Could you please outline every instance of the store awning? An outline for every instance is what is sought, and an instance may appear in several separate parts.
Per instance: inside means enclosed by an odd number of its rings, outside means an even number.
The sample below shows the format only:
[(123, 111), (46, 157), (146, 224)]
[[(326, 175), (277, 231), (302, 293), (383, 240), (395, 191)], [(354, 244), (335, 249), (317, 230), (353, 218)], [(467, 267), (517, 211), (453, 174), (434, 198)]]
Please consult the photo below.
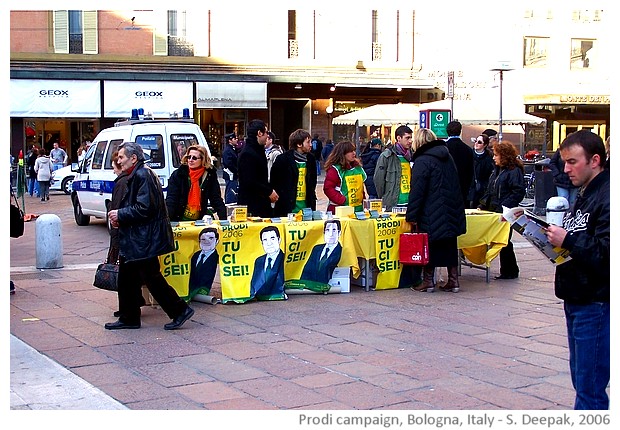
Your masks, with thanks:
[(196, 108), (212, 108), (267, 109), (267, 82), (196, 82)]
[(155, 81), (104, 81), (104, 116), (110, 118), (125, 118), (130, 116), (133, 109), (143, 109), (145, 113), (152, 113), (154, 118), (168, 118), (173, 111), (182, 114), (184, 107), (192, 110), (193, 102), (193, 82)]
[(10, 117), (48, 118), (97, 118), (101, 116), (100, 82), (87, 80), (52, 80), (10, 79)]

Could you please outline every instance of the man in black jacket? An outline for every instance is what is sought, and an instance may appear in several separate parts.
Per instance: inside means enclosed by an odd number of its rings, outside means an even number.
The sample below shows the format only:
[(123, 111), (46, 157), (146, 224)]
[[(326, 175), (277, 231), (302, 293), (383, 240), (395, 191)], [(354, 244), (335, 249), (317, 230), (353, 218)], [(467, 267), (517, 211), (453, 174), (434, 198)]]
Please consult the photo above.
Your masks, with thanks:
[(447, 126), (448, 139), (446, 142), (448, 149), (456, 165), (463, 202), (468, 202), (468, 198), (469, 189), (473, 179), (473, 149), (464, 143), (460, 137), (462, 130), (462, 126), (460, 122), (456, 121), (451, 121)]
[(157, 302), (173, 321), (164, 325), (164, 329), (171, 330), (181, 327), (195, 312), (188, 306), (168, 283), (161, 273), (158, 256), (174, 251), (173, 235), (159, 178), (150, 168), (144, 165), (144, 154), (142, 148), (134, 142), (124, 142), (119, 147), (118, 162), (121, 166), (122, 171), (128, 174), (127, 191), (123, 197), (119, 208), (107, 212), (112, 226), (119, 228), (120, 248), (120, 260), (118, 278), (119, 319), (115, 322), (104, 324), (107, 330), (128, 329), (138, 329), (141, 325), (140, 317), (141, 287), (145, 284)]
[(234, 132), (224, 135), (225, 143), (222, 155), (223, 177), (225, 181), (225, 191), (224, 198), (226, 204), (233, 204), (237, 202), (238, 186), (238, 173), (237, 169), (238, 155), (238, 138)]
[(311, 152), (310, 134), (302, 129), (297, 129), (289, 137), (289, 150), (278, 156), (274, 162), (271, 171), (271, 184), (279, 197), (274, 208), (274, 216), (283, 217), (290, 213), (295, 213), (305, 208), (316, 210), (317, 161)]
[(246, 142), (239, 156), (238, 163), (239, 182), (238, 205), (247, 205), (248, 215), (266, 218), (272, 217), (272, 208), (271, 203), (275, 204), (278, 199), (278, 195), (269, 184), (267, 161), (264, 148), (268, 135), (267, 127), (262, 120), (254, 119), (248, 125)]
[(588, 130), (581, 130), (567, 136), (560, 146), (561, 156), (565, 163), (565, 170), (573, 185), (580, 188), (576, 201), (564, 218), (562, 227), (551, 225), (547, 228), (547, 238), (552, 245), (569, 250), (571, 259), (556, 267), (555, 284), (555, 295), (564, 301), (564, 310), (567, 323), (570, 368), (572, 382), (576, 392), (575, 409), (600, 410), (609, 408), (609, 399), (606, 390), (610, 377), (610, 172), (605, 169), (606, 157), (603, 141), (599, 136)]

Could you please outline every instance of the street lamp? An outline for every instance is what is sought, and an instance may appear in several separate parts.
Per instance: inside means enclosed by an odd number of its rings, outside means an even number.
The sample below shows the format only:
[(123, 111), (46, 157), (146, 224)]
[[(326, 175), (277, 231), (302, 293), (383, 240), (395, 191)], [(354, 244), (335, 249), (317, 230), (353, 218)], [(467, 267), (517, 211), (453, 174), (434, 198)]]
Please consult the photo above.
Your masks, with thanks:
[(503, 136), (502, 132), (503, 112), (503, 72), (514, 70), (509, 61), (499, 61), (497, 66), (491, 69), (491, 71), (499, 71), (499, 77), (500, 81), (499, 85), (500, 93), (499, 116), (499, 124), (498, 139), (501, 143)]

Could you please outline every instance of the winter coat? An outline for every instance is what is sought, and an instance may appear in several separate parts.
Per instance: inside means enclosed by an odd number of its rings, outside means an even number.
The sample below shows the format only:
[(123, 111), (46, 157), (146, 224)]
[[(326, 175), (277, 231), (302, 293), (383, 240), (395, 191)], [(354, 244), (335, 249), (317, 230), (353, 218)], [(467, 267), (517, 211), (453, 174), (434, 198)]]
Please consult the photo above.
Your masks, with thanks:
[(473, 178), (474, 170), (474, 166), (473, 149), (466, 144), (458, 137), (452, 137), (446, 141), (446, 145), (455, 163), (458, 172), (460, 188), (463, 201), (467, 203), (467, 198)]
[[(127, 188), (128, 174), (125, 172), (121, 172), (114, 181), (114, 186), (112, 192), (112, 196), (108, 210), (112, 210), (119, 209), (121, 204), (122, 199), (127, 192)], [(120, 247), (120, 240), (118, 228), (112, 227), (110, 230), (110, 242), (107, 259), (108, 262), (113, 263), (118, 260)]]
[(570, 304), (588, 304), (596, 302), (610, 303), (610, 175), (608, 170), (604, 170), (596, 176), (577, 197), (574, 206), (564, 218), (563, 226), (568, 232), (561, 246), (570, 251), (570, 260), (556, 267), (555, 282), (555, 293), (557, 297)]
[(156, 257), (174, 251), (173, 235), (159, 178), (150, 168), (144, 165), (144, 161), (139, 161), (127, 179), (127, 191), (121, 200), (118, 216), (120, 244), (120, 254), (128, 261), (138, 260)]
[[(299, 171), (294, 154), (295, 150), (288, 150), (275, 159), (271, 172), (271, 185), (279, 197), (274, 208), (274, 216), (283, 217), (294, 210), (296, 204), (297, 190), (297, 186), (299, 178)], [(305, 182), (306, 188), (306, 207), (316, 210), (316, 204), (317, 198), (316, 193), (317, 175), (316, 160), (311, 152), (307, 154)]]
[[(238, 152), (231, 144), (227, 143), (226, 144), (222, 154), (222, 166), (224, 170), (223, 177), (226, 180), (234, 180), (238, 179), (238, 165), (237, 167), (238, 159)], [(232, 175), (232, 177), (225, 171), (228, 170)]]
[(366, 173), (367, 177), (365, 184), (368, 194), (374, 196), (378, 196), (376, 188), (374, 182), (374, 175), (378, 159), (381, 154), (381, 150), (377, 148), (369, 148), (367, 152), (361, 154), (362, 166)]
[(51, 160), (50, 160), (49, 156), (39, 156), (35, 162), (34, 169), (37, 175), (37, 179), (39, 182), (46, 181), (50, 181), (51, 179), (53, 169)]
[(382, 199), (382, 204), (388, 212), (397, 204), (400, 193), (402, 168), (394, 145), (382, 151), (378, 158), (373, 177), (373, 183), (377, 192), (377, 196)]
[[(187, 202), (190, 189), (190, 177), (189, 166), (183, 163), (179, 168), (172, 173), (169, 180), (166, 198), (166, 204), (170, 221), (181, 221)], [(212, 167), (206, 170), (201, 179), (200, 185), (201, 191), (201, 207), (200, 218), (209, 213), (208, 208), (210, 205), (215, 211), (219, 219), (226, 219), (227, 216), (226, 207), (222, 198), (221, 191), (215, 168)]]
[(327, 159), (334, 147), (334, 144), (332, 143), (326, 143), (321, 152), (321, 155), (323, 160), (327, 160)]
[(488, 187), (480, 201), (480, 208), (486, 210), (502, 213), (502, 206), (509, 208), (517, 207), (523, 199), (525, 195), (525, 189), (524, 172), (521, 168), (517, 167), (510, 169), (496, 166), (489, 180)]
[(489, 179), (495, 167), (492, 154), (487, 148), (481, 155), (474, 152), (474, 176), (470, 188), (467, 202), (473, 202), (474, 207), (477, 207), (481, 197), (483, 196), (488, 186)]
[(444, 141), (436, 140), (420, 147), (413, 155), (413, 163), (411, 185), (406, 215), (406, 221), (417, 223), (419, 231), (428, 233), (429, 241), (435, 241), (450, 238), (454, 238), (466, 232), (466, 221), (463, 201), (459, 186), (459, 179), (455, 164)]
[(268, 181), (267, 161), (264, 147), (259, 144), (256, 137), (248, 137), (238, 159), (238, 178), (239, 182), (238, 201), (238, 205), (247, 205), (248, 214), (257, 217), (270, 218), (272, 215), (270, 196), (273, 190)]

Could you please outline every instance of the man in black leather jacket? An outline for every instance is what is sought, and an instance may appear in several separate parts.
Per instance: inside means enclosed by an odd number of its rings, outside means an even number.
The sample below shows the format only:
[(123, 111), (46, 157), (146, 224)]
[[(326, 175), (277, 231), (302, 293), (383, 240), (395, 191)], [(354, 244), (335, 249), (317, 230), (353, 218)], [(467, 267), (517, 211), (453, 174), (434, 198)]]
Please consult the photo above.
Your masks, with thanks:
[(158, 256), (174, 251), (173, 236), (161, 186), (157, 175), (148, 167), (144, 165), (144, 154), (141, 147), (133, 142), (125, 142), (119, 146), (119, 154), (117, 159), (123, 171), (129, 175), (127, 181), (127, 191), (122, 198), (119, 209), (111, 210), (108, 215), (113, 227), (118, 227), (120, 240), (120, 260), (118, 278), (119, 319), (115, 322), (104, 324), (107, 330), (126, 329), (136, 329), (141, 327), (140, 314), (141, 285), (146, 285), (152, 295), (172, 321), (164, 325), (164, 329), (171, 330), (179, 328), (195, 313), (167, 282), (161, 273)]
[(567, 325), (571, 379), (576, 392), (575, 409), (600, 410), (609, 408), (609, 399), (606, 391), (610, 377), (610, 179), (609, 170), (605, 169), (606, 156), (602, 138), (588, 130), (581, 130), (567, 136), (560, 147), (561, 156), (565, 163), (565, 170), (574, 186), (581, 187), (575, 202), (563, 219), (563, 227), (551, 225), (547, 228), (547, 238), (552, 245), (569, 249), (571, 259), (556, 267), (555, 284), (555, 295), (564, 301), (564, 308)]

